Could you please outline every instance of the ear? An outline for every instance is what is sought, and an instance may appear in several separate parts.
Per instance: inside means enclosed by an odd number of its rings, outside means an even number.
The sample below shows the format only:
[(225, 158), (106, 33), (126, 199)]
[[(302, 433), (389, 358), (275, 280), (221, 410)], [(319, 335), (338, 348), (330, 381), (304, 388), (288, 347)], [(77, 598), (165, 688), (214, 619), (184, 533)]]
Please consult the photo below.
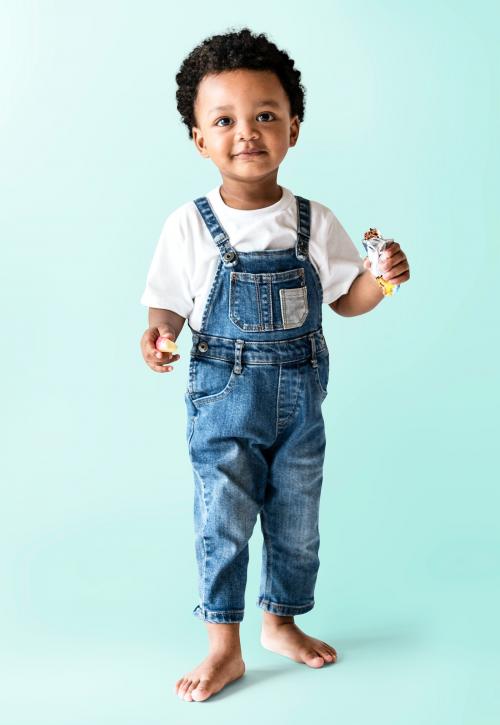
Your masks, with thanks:
[(192, 128), (193, 139), (194, 145), (195, 143), (196, 148), (202, 157), (206, 158), (210, 158), (208, 153), (206, 149), (204, 138), (201, 131), (198, 127), (194, 126)]
[(298, 139), (300, 128), (300, 124), (298, 114), (291, 119), (290, 124), (290, 131), (289, 144), (291, 148), (296, 145)]

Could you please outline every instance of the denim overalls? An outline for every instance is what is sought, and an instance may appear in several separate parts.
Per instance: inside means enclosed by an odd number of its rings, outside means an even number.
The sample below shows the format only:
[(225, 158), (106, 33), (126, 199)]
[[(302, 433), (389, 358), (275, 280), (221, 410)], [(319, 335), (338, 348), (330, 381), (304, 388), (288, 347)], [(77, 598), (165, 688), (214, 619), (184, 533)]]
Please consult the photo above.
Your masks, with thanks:
[(188, 387), (185, 396), (187, 408), (187, 441), (194, 474), (195, 551), (198, 566), (200, 602), (193, 613), (206, 622), (233, 623), (243, 620), (248, 558), (248, 542), (259, 513), (263, 537), (262, 568), (258, 607), (279, 615), (298, 615), (314, 607), (314, 590), (319, 564), (318, 516), (325, 446), (325, 434), (321, 405), (326, 396), (329, 371), (329, 352), (321, 328), (322, 290), (320, 279), (308, 256), (311, 202), (296, 195), (298, 228), (296, 245), (288, 249), (241, 253), (235, 250), (205, 196), (194, 200), (221, 256), (203, 314), (200, 331), (192, 330), (193, 344), (190, 354)]

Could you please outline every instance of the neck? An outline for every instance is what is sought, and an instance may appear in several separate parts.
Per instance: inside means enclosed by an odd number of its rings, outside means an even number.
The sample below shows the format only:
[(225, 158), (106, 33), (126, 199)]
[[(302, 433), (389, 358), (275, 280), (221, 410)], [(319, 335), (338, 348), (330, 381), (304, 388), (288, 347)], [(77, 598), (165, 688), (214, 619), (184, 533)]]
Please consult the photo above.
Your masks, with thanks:
[(223, 182), (219, 189), (220, 194), (225, 204), (236, 209), (249, 210), (261, 208), (272, 205), (281, 199), (282, 195), (282, 188), (277, 183), (277, 174), (274, 177), (266, 180), (245, 181), (223, 178)]

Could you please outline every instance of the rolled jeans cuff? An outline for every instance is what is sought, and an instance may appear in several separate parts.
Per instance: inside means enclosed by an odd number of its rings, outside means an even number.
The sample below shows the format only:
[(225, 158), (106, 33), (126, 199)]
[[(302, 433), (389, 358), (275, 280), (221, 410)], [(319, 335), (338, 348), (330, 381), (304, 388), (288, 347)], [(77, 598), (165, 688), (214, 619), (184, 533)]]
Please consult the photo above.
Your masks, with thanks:
[(195, 616), (203, 621), (211, 623), (237, 623), (243, 621), (244, 610), (210, 611), (201, 607), (200, 605), (197, 605), (193, 611), (194, 616)]
[(276, 615), (287, 616), (293, 616), (305, 613), (309, 611), (313, 608), (315, 603), (314, 600), (306, 604), (297, 606), (291, 605), (284, 605), (259, 597), (257, 600), (257, 606), (266, 611)]

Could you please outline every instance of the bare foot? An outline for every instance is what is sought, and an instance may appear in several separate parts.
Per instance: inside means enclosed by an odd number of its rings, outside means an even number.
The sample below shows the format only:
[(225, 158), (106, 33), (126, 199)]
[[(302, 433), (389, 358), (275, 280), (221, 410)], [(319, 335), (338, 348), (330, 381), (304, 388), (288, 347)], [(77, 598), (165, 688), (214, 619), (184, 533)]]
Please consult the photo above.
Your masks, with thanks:
[(293, 617), (276, 616), (265, 611), (263, 619), (261, 638), (261, 643), (264, 648), (290, 658), (298, 662), (302, 662), (313, 668), (320, 668), (326, 663), (334, 663), (337, 658), (336, 650), (325, 642), (306, 635), (294, 622)]
[(230, 682), (242, 677), (245, 671), (245, 666), (240, 654), (221, 653), (208, 655), (195, 669), (178, 680), (175, 686), (175, 691), (178, 696), (186, 701), (202, 701), (219, 691)]
[(207, 629), (211, 647), (209, 655), (193, 670), (177, 681), (174, 690), (180, 699), (187, 701), (202, 701), (207, 699), (212, 695), (220, 691), (225, 685), (243, 676), (246, 667), (242, 658), (239, 636), (239, 624), (221, 624), (207, 623)]

